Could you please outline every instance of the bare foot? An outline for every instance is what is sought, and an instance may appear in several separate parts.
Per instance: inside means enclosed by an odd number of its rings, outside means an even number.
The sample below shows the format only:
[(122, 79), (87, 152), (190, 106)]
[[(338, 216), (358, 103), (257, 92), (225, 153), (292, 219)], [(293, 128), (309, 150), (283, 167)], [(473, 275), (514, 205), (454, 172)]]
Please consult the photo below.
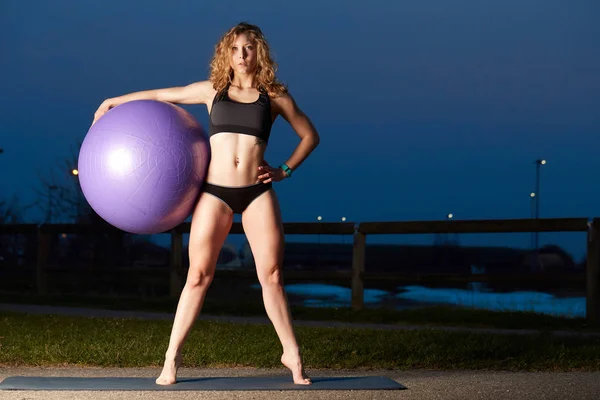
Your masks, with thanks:
[(161, 385), (170, 385), (176, 383), (176, 376), (178, 368), (182, 365), (182, 355), (177, 353), (175, 357), (170, 356), (167, 354), (165, 358), (164, 366), (162, 371), (160, 375), (156, 380), (156, 384)]
[(311, 380), (306, 374), (303, 367), (301, 358), (299, 354), (288, 353), (284, 352), (281, 358), (282, 364), (291, 370), (293, 376), (293, 380), (295, 384), (308, 385), (312, 384)]

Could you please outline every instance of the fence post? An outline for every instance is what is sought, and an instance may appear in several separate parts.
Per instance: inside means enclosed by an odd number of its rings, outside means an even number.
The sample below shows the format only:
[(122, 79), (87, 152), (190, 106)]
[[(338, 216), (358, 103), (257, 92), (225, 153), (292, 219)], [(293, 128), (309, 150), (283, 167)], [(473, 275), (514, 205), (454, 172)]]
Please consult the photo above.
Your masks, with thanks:
[(180, 294), (182, 286), (180, 273), (182, 270), (182, 254), (183, 250), (182, 241), (182, 233), (175, 229), (170, 231), (171, 237), (171, 248), (170, 271), (170, 296), (177, 299)]
[(364, 286), (361, 274), (365, 269), (365, 256), (366, 238), (365, 234), (359, 231), (359, 224), (355, 229), (353, 247), (352, 270), (352, 283), (351, 281), (352, 289), (351, 295), (352, 301), (352, 310), (357, 311), (362, 310), (364, 306)]
[(49, 242), (50, 237), (48, 233), (43, 233), (40, 226), (37, 233), (38, 245), (37, 255), (36, 274), (36, 287), (38, 295), (43, 296), (47, 294), (47, 283), (46, 268), (48, 256)]
[(588, 325), (600, 325), (600, 218), (594, 218), (589, 227), (587, 237), (587, 254), (586, 277), (587, 294), (586, 305), (586, 317)]

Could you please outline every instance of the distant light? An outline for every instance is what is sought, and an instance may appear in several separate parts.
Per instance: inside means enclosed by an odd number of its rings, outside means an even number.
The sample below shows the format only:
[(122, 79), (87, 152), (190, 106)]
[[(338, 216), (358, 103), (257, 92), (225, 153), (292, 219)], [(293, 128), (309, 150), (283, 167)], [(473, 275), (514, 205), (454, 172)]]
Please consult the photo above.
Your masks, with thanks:
[(447, 215), (448, 219), (452, 219), (453, 218), (453, 214), (451, 213)]
[(530, 195), (530, 197), (535, 197), (536, 193), (535, 195), (535, 192), (531, 192)]
[(341, 219), (342, 221), (346, 221), (346, 217), (342, 217)]
[(62, 238), (66, 238), (68, 236), (64, 233), (62, 234), (61, 235)]
[(76, 176), (78, 175), (78, 171), (77, 169), (73, 169), (72, 172), (73, 175)]
[(546, 164), (546, 160), (541, 160), (541, 164), (543, 165)]
[(322, 218), (322, 216), (318, 216), (317, 219), (318, 220), (320, 221)]

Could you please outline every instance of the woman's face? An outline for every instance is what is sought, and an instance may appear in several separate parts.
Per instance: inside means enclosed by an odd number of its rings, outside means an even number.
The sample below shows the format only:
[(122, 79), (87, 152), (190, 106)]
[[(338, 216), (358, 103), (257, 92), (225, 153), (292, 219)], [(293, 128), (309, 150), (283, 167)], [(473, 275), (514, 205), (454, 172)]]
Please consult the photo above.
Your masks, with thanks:
[(254, 72), (257, 64), (257, 55), (255, 43), (252, 42), (246, 33), (242, 33), (236, 37), (231, 49), (231, 55), (230, 64), (235, 73), (242, 74), (248, 74)]

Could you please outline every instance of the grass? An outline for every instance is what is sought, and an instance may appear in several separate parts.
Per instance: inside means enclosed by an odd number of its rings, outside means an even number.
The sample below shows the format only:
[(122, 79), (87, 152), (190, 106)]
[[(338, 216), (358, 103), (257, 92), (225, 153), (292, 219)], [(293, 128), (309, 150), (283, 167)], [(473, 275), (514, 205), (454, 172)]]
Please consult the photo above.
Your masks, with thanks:
[[(600, 370), (600, 338), (559, 338), (547, 334), (525, 335), (506, 335), (447, 332), (435, 329), (415, 331), (389, 331), (364, 329), (296, 327), (297, 336), (302, 348), (306, 368), (351, 369), (467, 369), (484, 369), (528, 371)], [(30, 315), (11, 313), (0, 313), (0, 366), (46, 366), (157, 367), (161, 367), (170, 332), (171, 322), (142, 320)], [(279, 359), (281, 347), (273, 328), (268, 325), (252, 325), (199, 321), (192, 331), (184, 348), (184, 362), (187, 367), (280, 367)]]

